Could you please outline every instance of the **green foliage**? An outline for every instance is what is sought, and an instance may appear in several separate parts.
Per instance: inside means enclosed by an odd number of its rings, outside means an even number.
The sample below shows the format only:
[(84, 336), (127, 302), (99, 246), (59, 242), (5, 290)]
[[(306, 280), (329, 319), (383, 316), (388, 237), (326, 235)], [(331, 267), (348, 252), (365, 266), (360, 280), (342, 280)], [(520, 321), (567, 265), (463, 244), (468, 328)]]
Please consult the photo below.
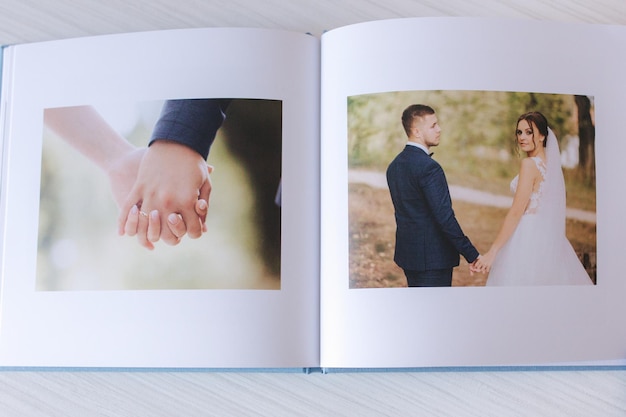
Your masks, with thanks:
[[(521, 156), (518, 151), (514, 134), (518, 117), (527, 111), (540, 111), (547, 117), (551, 127), (559, 139), (569, 135), (578, 136), (577, 110), (573, 95), (484, 91), (401, 91), (348, 97), (348, 162), (350, 167), (383, 170), (406, 143), (406, 135), (401, 124), (401, 114), (407, 106), (418, 103), (427, 104), (435, 109), (442, 129), (441, 143), (435, 151), (437, 160), (442, 164), (451, 183), (470, 186), (492, 192), (508, 192), (508, 183), (518, 171)], [(571, 176), (576, 193), (584, 197), (579, 200), (594, 199), (595, 191), (593, 186), (582, 187), (586, 179)]]

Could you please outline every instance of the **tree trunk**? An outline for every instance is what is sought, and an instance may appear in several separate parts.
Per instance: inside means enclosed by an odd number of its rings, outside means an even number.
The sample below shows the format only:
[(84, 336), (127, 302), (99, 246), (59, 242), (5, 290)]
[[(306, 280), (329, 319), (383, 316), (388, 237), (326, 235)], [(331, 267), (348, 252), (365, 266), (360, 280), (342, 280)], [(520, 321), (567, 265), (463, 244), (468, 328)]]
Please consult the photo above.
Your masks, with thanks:
[(595, 143), (595, 127), (593, 124), (591, 116), (591, 100), (586, 96), (575, 95), (575, 100), (578, 111), (579, 150), (579, 169), (583, 175), (584, 181), (591, 182), (595, 180), (595, 153), (594, 149)]

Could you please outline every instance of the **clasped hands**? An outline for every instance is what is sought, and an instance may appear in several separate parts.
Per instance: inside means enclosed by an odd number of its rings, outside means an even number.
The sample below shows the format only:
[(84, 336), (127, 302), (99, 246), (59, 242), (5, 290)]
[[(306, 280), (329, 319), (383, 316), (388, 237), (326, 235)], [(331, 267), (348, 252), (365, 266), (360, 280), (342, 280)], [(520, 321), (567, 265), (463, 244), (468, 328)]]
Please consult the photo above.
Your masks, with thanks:
[(495, 253), (491, 250), (483, 255), (479, 255), (477, 259), (473, 263), (469, 264), (470, 274), (472, 275), (475, 273), (489, 273), (493, 263), (495, 257)]
[(206, 229), (206, 220), (211, 184), (209, 175), (212, 169), (199, 153), (186, 146), (169, 140), (157, 140), (150, 147), (128, 149), (124, 156), (113, 162), (107, 171), (115, 199), (120, 209), (118, 220), (118, 231), (119, 235), (137, 236), (139, 243), (149, 249), (154, 249), (154, 243), (161, 239), (168, 245), (177, 245), (184, 235), (188, 234), (190, 238), (199, 238)]

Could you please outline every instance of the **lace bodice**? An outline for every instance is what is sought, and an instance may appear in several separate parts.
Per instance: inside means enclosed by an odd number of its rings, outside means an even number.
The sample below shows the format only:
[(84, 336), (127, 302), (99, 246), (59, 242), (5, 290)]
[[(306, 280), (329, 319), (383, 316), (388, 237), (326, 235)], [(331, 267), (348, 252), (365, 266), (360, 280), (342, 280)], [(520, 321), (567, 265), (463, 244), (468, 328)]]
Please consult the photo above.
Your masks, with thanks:
[[(533, 191), (530, 197), (530, 200), (524, 214), (532, 214), (536, 213), (539, 207), (540, 201), (542, 195), (545, 182), (546, 172), (546, 166), (544, 162), (538, 157), (531, 157), (542, 176), (542, 180), (536, 190)], [(519, 174), (511, 181), (510, 188), (513, 195), (517, 189), (519, 178)]]

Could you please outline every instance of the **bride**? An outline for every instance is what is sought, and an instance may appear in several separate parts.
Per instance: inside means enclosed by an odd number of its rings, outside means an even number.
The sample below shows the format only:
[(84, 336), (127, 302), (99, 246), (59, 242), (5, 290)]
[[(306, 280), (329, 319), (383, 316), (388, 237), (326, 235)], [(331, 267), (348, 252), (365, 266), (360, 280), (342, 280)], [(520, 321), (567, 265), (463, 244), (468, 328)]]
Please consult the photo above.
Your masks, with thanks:
[(560, 154), (557, 138), (549, 127), (547, 120), (540, 112), (530, 112), (519, 117), (516, 132), (517, 142), (521, 150), (528, 155), (522, 160), (519, 175), (515, 177), (511, 183), (514, 199), (498, 234), (489, 251), (479, 258), (472, 268), (473, 272), (489, 272), (486, 285), (517, 285), (590, 285), (592, 281), (579, 260), (565, 234), (565, 189), (563, 175), (560, 164)]

